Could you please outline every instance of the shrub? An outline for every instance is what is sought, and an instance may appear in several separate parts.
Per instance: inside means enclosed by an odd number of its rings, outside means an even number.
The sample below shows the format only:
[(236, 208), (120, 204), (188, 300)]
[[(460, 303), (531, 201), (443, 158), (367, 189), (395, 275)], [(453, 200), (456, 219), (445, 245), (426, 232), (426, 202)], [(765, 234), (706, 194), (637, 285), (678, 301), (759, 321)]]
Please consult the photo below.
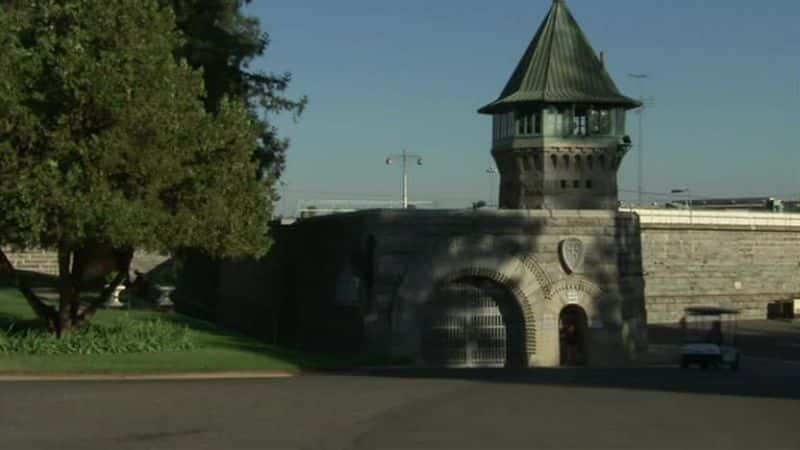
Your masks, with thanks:
[(12, 325), (9, 329), (0, 332), (0, 354), (61, 355), (96, 355), (161, 352), (189, 350), (196, 347), (191, 331), (186, 326), (159, 319), (152, 320), (138, 320), (124, 317), (108, 325), (89, 325), (58, 339), (47, 330), (39, 328), (17, 329)]

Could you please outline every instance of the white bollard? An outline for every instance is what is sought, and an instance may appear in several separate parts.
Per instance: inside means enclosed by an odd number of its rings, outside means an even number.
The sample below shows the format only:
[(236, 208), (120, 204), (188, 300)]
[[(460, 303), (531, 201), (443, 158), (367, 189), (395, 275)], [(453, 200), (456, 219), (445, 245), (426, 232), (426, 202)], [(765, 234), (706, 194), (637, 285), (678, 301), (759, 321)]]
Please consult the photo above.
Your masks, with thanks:
[(107, 308), (120, 308), (125, 306), (120, 300), (120, 294), (127, 288), (123, 285), (118, 285), (114, 290), (111, 295), (109, 299), (104, 305)]
[(169, 286), (165, 286), (157, 285), (156, 287), (159, 291), (159, 296), (156, 302), (157, 306), (162, 307), (170, 307), (174, 305), (170, 298), (171, 294), (175, 289), (175, 287)]

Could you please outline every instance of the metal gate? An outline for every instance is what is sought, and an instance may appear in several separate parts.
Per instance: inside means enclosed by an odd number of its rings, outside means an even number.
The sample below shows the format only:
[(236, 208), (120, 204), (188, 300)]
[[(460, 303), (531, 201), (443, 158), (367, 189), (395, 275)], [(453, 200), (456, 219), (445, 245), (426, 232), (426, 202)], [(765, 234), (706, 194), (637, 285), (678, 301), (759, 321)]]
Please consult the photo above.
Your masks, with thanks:
[(498, 300), (506, 294), (502, 288), (490, 288), (474, 286), (469, 284), (451, 284), (441, 289), (426, 308), (423, 331), (423, 358), (427, 365), (445, 367), (504, 367), (508, 365), (509, 341), (509, 328), (517, 329), (519, 324), (511, 314), (504, 315)]

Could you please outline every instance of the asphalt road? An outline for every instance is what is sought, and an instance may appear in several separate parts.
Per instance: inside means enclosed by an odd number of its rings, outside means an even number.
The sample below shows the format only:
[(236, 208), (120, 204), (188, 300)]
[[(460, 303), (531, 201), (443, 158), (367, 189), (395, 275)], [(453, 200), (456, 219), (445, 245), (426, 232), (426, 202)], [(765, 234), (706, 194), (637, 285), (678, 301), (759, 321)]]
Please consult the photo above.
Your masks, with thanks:
[(663, 368), (616, 370), (543, 370), (515, 373), (496, 371), (466, 372), (414, 371), (302, 376), (294, 379), (215, 381), (89, 382), (30, 382), (0, 383), (0, 449), (193, 449), (389, 449), (672, 448), (733, 449), (800, 448), (800, 427), (796, 426), (800, 409), (800, 365), (789, 363), (752, 363), (741, 373)]
[[(0, 450), (217, 449), (473, 449), (598, 448), (741, 449), (800, 449), (800, 322), (763, 322), (742, 323), (740, 345), (745, 354), (741, 373), (724, 370), (683, 370), (667, 366), (632, 369), (552, 369), (511, 373), (503, 371), (378, 371), (333, 375), (310, 375), (287, 379), (194, 381), (104, 381), (0, 382)], [(672, 352), (678, 342), (673, 327), (652, 327), (651, 342), (660, 349)]]

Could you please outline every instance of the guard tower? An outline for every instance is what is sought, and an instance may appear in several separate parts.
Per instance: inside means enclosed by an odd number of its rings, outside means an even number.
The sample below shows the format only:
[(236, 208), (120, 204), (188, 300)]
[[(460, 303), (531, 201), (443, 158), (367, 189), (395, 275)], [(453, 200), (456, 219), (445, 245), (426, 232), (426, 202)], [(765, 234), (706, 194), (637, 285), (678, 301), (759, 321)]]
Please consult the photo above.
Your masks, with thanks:
[(498, 99), (478, 111), (493, 117), (492, 153), (501, 176), (499, 204), (502, 209), (616, 209), (618, 196), (617, 173), (621, 161), (631, 146), (625, 130), (626, 111), (639, 106), (639, 102), (621, 94), (606, 70), (602, 54), (598, 56), (572, 15), (564, 0), (554, 0), (550, 11)]

